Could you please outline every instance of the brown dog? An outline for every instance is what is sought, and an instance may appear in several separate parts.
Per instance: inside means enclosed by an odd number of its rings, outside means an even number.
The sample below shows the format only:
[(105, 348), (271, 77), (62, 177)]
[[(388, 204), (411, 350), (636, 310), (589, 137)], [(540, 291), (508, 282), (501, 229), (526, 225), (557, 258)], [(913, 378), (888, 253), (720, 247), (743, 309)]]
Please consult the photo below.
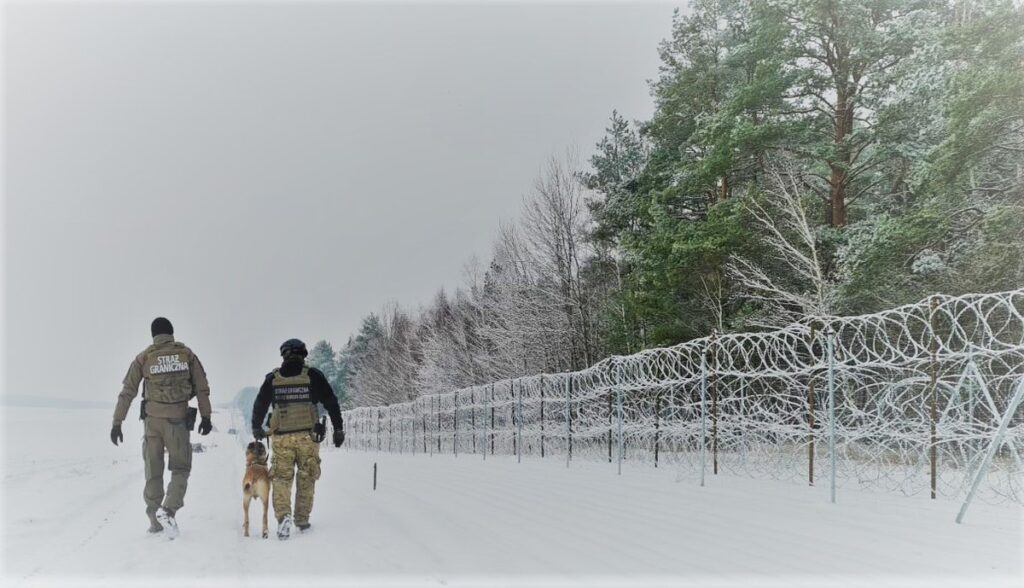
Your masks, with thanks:
[(261, 441), (254, 441), (248, 444), (245, 454), (246, 458), (246, 470), (243, 480), (243, 508), (245, 513), (244, 526), (244, 536), (249, 537), (249, 506), (254, 495), (262, 500), (263, 511), (262, 526), (262, 538), (268, 538), (268, 508), (270, 496), (270, 481), (269, 470), (267, 466), (267, 449)]

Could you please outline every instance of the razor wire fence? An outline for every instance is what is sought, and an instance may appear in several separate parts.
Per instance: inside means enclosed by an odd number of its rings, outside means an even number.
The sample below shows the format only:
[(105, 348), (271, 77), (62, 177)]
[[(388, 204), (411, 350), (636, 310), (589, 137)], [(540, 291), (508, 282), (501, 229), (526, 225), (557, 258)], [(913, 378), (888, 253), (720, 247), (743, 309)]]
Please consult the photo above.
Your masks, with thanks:
[(977, 496), (984, 501), (1024, 504), (1024, 411), (1017, 408), (1024, 391), (1024, 289), (1006, 292), (953, 297), (937, 295), (918, 303), (864, 316), (809, 318), (776, 331), (714, 335), (673, 346), (608, 358), (582, 371), (528, 376), (484, 384), (388, 406), (355, 408), (344, 413), (350, 448), (406, 453), (505, 454), (542, 458), (641, 462), (678, 468), (682, 475), (733, 474), (817, 482), (828, 478), (834, 487), (847, 484), (912, 494), (963, 496), (977, 479)]

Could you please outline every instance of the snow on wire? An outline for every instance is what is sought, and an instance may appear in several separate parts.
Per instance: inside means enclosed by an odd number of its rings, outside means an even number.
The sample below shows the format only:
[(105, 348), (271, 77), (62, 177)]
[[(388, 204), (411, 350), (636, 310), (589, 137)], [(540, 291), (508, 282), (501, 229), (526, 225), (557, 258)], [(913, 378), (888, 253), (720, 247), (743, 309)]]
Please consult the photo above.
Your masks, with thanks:
[[(918, 303), (864, 316), (808, 318), (775, 331), (716, 335), (631, 355), (610, 357), (582, 371), (531, 376), (485, 384), (389, 406), (355, 408), (344, 413), (350, 448), (413, 453), (517, 454), (523, 456), (620, 460), (679, 468), (681, 476), (703, 476), (703, 452), (709, 472), (823, 482), (835, 475), (836, 483), (915, 494), (959, 496), (966, 494), (1024, 373), (1024, 294), (1024, 290), (954, 297), (937, 295)], [(1024, 410), (1016, 410), (977, 493), (980, 500), (1023, 504)], [(834, 420), (830, 420), (829, 391), (830, 374), (834, 399)]]

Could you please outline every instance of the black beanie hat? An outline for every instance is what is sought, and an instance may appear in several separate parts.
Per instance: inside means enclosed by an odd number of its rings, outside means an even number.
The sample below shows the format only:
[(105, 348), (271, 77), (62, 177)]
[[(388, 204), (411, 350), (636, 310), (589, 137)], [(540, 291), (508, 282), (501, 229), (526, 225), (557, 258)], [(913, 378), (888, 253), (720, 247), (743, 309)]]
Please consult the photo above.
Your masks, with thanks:
[(154, 337), (161, 334), (173, 335), (173, 327), (170, 321), (163, 317), (157, 317), (151, 324), (151, 335)]

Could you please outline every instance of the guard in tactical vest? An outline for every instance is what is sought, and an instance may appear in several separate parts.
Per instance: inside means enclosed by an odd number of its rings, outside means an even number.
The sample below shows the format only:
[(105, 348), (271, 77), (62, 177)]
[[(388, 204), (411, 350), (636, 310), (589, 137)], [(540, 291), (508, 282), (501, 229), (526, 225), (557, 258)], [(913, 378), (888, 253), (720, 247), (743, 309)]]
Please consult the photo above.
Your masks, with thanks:
[[(199, 433), (206, 436), (212, 429), (208, 381), (203, 367), (198, 358), (187, 346), (173, 339), (173, 326), (167, 318), (159, 317), (151, 323), (152, 344), (134, 359), (123, 382), (114, 413), (110, 439), (116, 445), (124, 440), (121, 427), (141, 382), (144, 390), (140, 418), (144, 420), (143, 454), (145, 466), (144, 496), (151, 534), (167, 531), (167, 537), (174, 538), (178, 531), (175, 514), (183, 506), (192, 459), (189, 418), (190, 412), (194, 423), (194, 410), (188, 407), (189, 398), (196, 397), (201, 418)], [(167, 466), (172, 474), (165, 493), (163, 481), (165, 449), (168, 456)]]
[[(332, 421), (334, 447), (340, 447), (344, 440), (343, 424), (339, 404), (332, 388), (322, 372), (304, 364), (307, 351), (304, 343), (297, 339), (290, 339), (281, 345), (282, 366), (267, 375), (254, 402), (252, 414), (252, 429), (254, 437), (261, 439), (269, 434), (262, 427), (269, 407), (273, 405), (269, 426), (272, 443), (271, 470), (274, 512), (278, 522), (278, 539), (289, 538), (293, 521), (302, 532), (310, 528), (309, 518), (313, 504), (315, 482), (320, 476), (319, 444), (326, 433), (319, 424), (317, 404), (322, 404)], [(292, 479), (297, 477), (294, 520), (291, 509)]]

